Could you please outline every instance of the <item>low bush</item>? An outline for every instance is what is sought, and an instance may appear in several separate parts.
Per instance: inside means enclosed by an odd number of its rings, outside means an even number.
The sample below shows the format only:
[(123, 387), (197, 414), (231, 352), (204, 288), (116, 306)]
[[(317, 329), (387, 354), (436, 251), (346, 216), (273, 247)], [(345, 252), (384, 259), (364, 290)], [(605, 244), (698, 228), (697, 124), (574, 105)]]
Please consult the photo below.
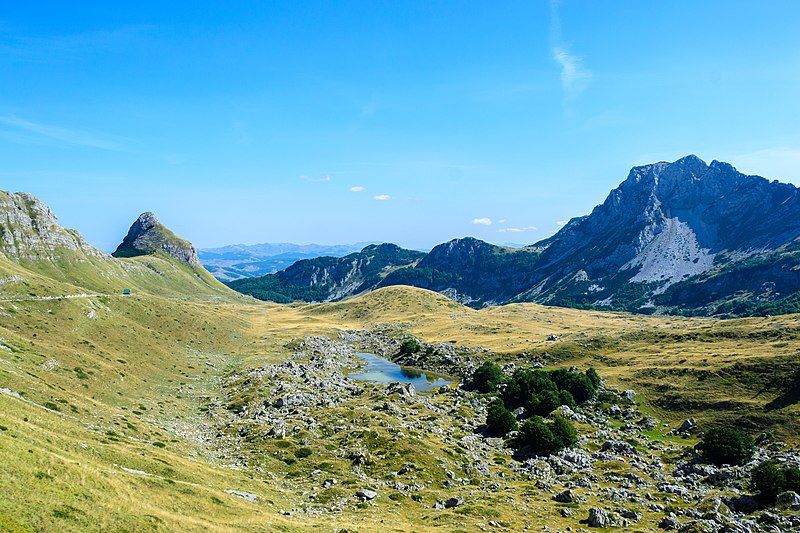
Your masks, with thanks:
[(740, 465), (748, 461), (752, 456), (755, 448), (753, 438), (748, 434), (735, 428), (727, 427), (710, 429), (705, 435), (700, 445), (704, 457), (709, 461), (719, 466), (724, 464), (733, 465)]
[(517, 447), (536, 455), (548, 455), (556, 453), (566, 447), (574, 445), (577, 441), (577, 433), (572, 423), (561, 417), (557, 417), (550, 423), (545, 422), (540, 416), (533, 416), (525, 421), (520, 427), (519, 434), (515, 442)]
[(800, 493), (800, 469), (793, 466), (785, 466), (773, 461), (767, 461), (754, 468), (751, 475), (750, 487), (762, 503), (772, 503), (778, 494), (789, 490)]
[(476, 369), (469, 384), (469, 388), (484, 393), (494, 392), (502, 381), (503, 377), (502, 369), (495, 362), (487, 361)]
[(402, 341), (399, 351), (400, 355), (411, 355), (416, 353), (420, 351), (421, 347), (419, 343), (416, 338), (409, 336)]
[(495, 399), (489, 406), (487, 411), (486, 430), (489, 435), (502, 437), (518, 428), (518, 424), (516, 418), (505, 406), (501, 400)]
[(559, 392), (556, 390), (546, 390), (537, 395), (536, 394), (532, 395), (526, 406), (528, 413), (533, 415), (546, 416), (550, 414), (554, 410), (561, 405), (561, 398)]

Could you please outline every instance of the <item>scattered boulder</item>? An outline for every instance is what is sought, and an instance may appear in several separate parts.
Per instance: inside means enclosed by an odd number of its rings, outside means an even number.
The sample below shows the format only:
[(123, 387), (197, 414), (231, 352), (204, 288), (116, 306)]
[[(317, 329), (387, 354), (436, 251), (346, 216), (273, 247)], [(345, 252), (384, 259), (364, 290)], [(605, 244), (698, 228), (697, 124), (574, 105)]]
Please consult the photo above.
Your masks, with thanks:
[(622, 393), (622, 397), (629, 401), (633, 401), (636, 395), (635, 391), (628, 389), (630, 390), (626, 390)]
[(665, 530), (679, 530), (681, 527), (681, 525), (674, 513), (669, 513), (659, 522), (658, 527)]
[(395, 394), (399, 394), (402, 396), (414, 396), (416, 391), (412, 383), (408, 383), (392, 382), (387, 385), (387, 389), (386, 391), (387, 395)]
[(448, 509), (457, 507), (463, 504), (463, 499), (459, 497), (449, 497), (444, 503), (444, 507)]
[(567, 489), (557, 494), (553, 498), (553, 500), (560, 503), (573, 503), (578, 501), (578, 497), (569, 489)]
[(246, 491), (231, 489), (223, 491), (230, 495), (243, 499), (252, 503), (257, 503), (258, 499), (257, 495)]
[(777, 495), (776, 500), (776, 505), (784, 507), (789, 507), (793, 509), (800, 509), (800, 495), (793, 491), (786, 491)]
[(378, 496), (378, 492), (368, 489), (361, 489), (356, 492), (356, 497), (362, 501), (367, 501), (374, 500)]
[(602, 528), (609, 527), (611, 524), (611, 519), (607, 511), (596, 507), (594, 507), (589, 509), (589, 515), (587, 520), (587, 524), (591, 527)]
[(611, 452), (620, 455), (631, 456), (637, 454), (636, 448), (628, 442), (617, 440), (608, 440), (603, 443), (601, 450), (607, 452)]

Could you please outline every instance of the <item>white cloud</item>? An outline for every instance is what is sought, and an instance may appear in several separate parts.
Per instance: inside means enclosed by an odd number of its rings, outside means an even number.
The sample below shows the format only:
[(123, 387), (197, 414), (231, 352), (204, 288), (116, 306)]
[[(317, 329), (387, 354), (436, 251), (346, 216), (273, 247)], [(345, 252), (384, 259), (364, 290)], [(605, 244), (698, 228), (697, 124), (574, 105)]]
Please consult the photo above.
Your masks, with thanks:
[(762, 149), (748, 153), (731, 156), (728, 161), (742, 173), (759, 175), (771, 180), (789, 181), (795, 184), (800, 184), (800, 149), (796, 148), (777, 147)]
[(499, 224), (504, 224), (508, 221), (505, 219), (501, 219), (496, 222)]
[(332, 181), (330, 175), (324, 175), (320, 177), (311, 177), (306, 175), (302, 175), (298, 178), (304, 181), (315, 183), (323, 183)]
[(483, 225), (488, 226), (492, 224), (492, 223), (491, 219), (487, 217), (482, 217), (484, 218), (477, 218), (473, 219), (472, 224), (477, 225)]
[(525, 227), (512, 227), (499, 229), (498, 232), (503, 233), (520, 233), (532, 231), (536, 231), (538, 227), (532, 226)]
[[(112, 151), (128, 151), (127, 146), (122, 142), (105, 138), (101, 138), (90, 133), (54, 126), (33, 122), (13, 116), (0, 116), (0, 124), (21, 131), (39, 136), (41, 138), (57, 141), (72, 145), (88, 147)], [(24, 142), (24, 138), (17, 136), (17, 139)]]
[(387, 194), (381, 194), (380, 195), (376, 195), (372, 198), (375, 200), (380, 201), (387, 201), (391, 199), (391, 196)]
[(560, 220), (556, 222), (556, 224), (557, 226), (562, 227), (568, 223), (568, 221), (566, 220)]
[(363, 186), (353, 186), (349, 188), (350, 193), (351, 192), (361, 192), (367, 189)]
[(572, 98), (576, 96), (585, 88), (592, 76), (591, 71), (584, 67), (582, 58), (572, 53), (562, 39), (559, 9), (559, 0), (551, 0), (550, 6), (551, 10), (550, 38), (551, 42), (551, 55), (560, 67), (560, 79), (566, 98)]

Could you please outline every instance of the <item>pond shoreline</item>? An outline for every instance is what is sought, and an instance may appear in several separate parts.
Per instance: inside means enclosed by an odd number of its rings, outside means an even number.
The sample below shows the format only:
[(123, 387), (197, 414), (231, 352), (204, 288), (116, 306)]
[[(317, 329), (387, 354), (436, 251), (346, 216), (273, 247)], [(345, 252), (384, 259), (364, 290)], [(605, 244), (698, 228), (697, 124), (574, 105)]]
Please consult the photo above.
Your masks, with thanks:
[(394, 382), (404, 383), (413, 385), (416, 390), (421, 392), (438, 388), (443, 386), (447, 387), (459, 384), (459, 379), (441, 373), (429, 371), (418, 367), (403, 366), (381, 356), (365, 352), (357, 352), (356, 356), (365, 364), (363, 368), (346, 374), (349, 379), (387, 385)]

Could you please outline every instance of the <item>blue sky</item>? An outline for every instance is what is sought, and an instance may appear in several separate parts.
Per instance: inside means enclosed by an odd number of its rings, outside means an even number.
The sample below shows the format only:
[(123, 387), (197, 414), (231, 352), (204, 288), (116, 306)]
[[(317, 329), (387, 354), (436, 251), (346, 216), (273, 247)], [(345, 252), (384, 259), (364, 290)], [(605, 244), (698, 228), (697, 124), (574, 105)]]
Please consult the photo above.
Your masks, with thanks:
[(63, 224), (79, 229), (94, 245), (112, 250), (140, 211), (154, 210), (169, 227), (202, 247), (234, 243), (389, 241), (421, 249), (466, 234), (494, 242), (532, 243), (557, 231), (560, 221), (589, 212), (635, 165), (692, 154), (731, 162), (742, 171), (800, 184), (800, 1), (562, 2), (478, 2), (240, 2), (224, 10), (218, 2), (96, 3), (17, 2), (0, 12), (0, 189), (31, 191), (52, 206)]

